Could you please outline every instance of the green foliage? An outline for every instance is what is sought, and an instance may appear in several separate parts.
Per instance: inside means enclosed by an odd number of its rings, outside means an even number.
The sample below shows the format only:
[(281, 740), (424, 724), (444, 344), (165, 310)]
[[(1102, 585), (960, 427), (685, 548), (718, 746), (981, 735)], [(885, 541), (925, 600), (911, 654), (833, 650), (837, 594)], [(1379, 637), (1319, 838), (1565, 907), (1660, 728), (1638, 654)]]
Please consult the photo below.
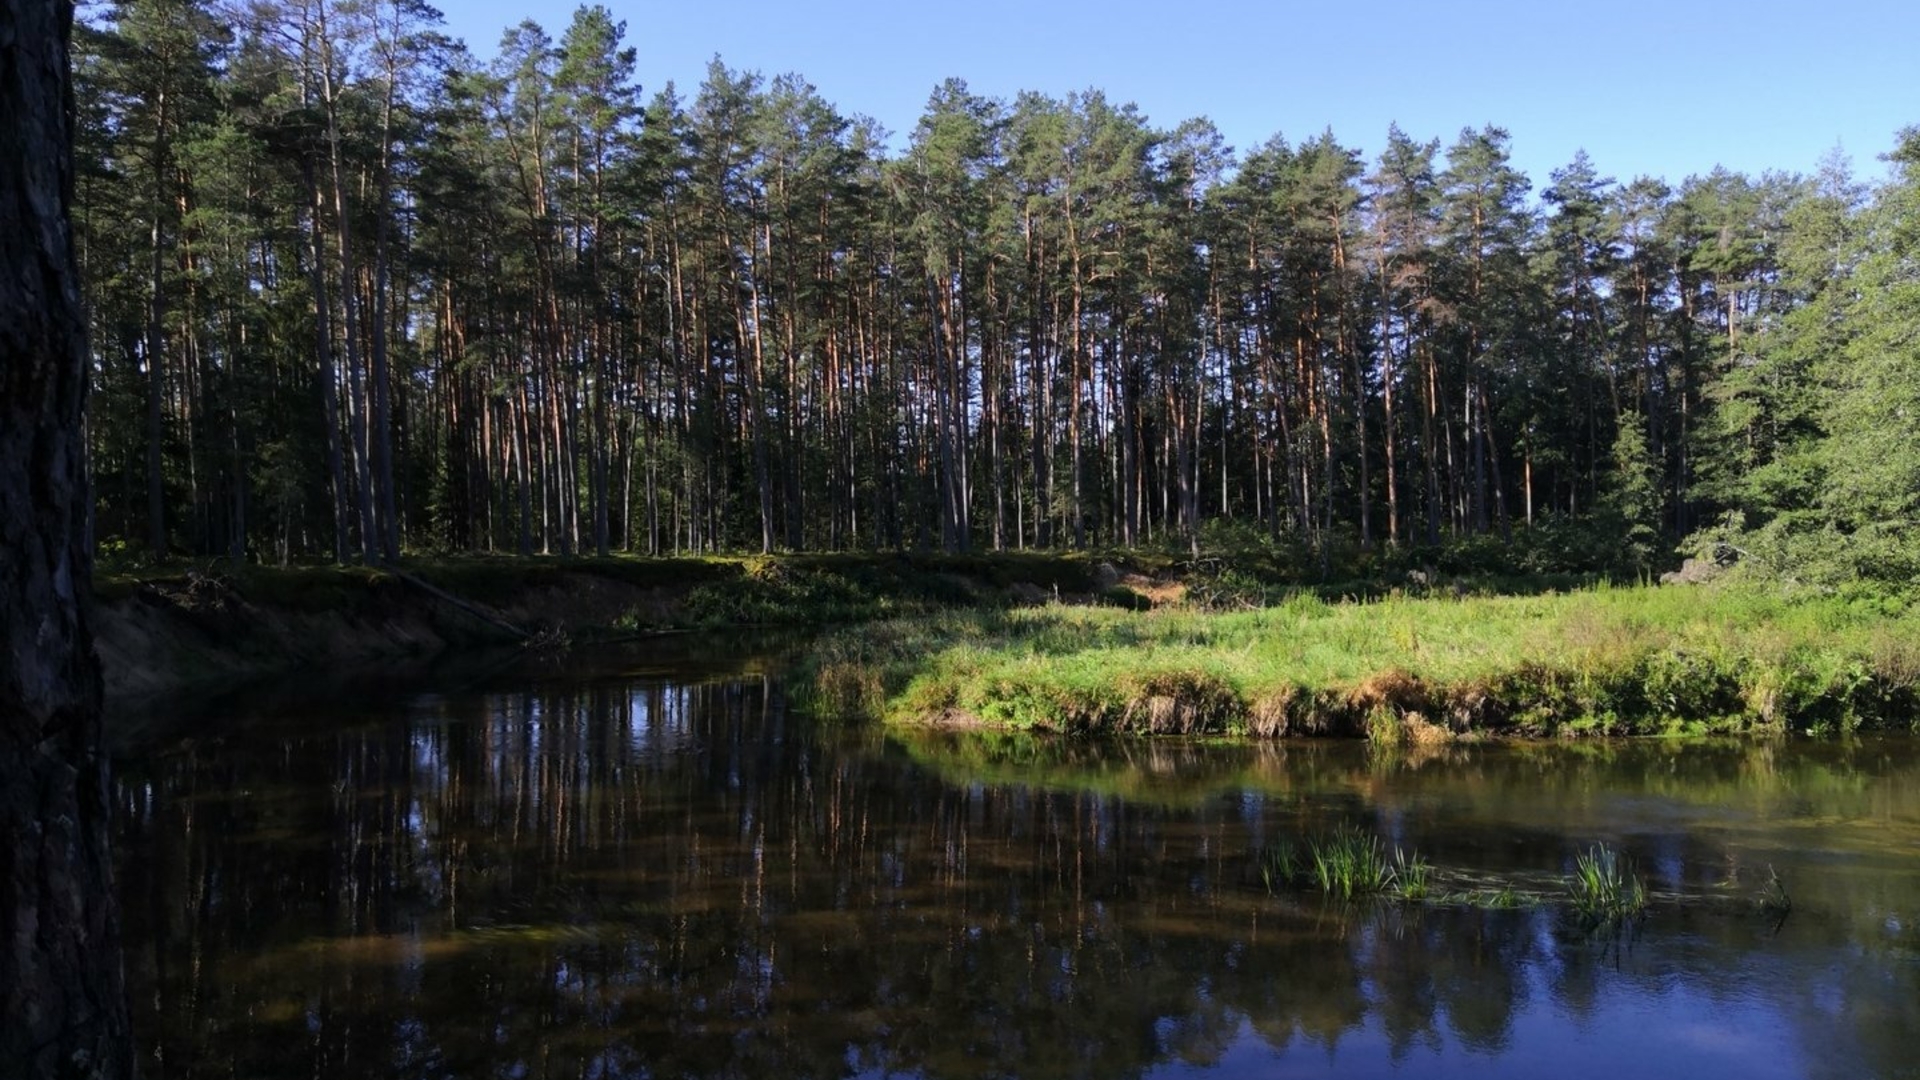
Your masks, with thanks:
[(1920, 168), (1897, 154), (1894, 180), (1868, 197), (1838, 161), (1829, 161), (1784, 215), (1782, 286), (1802, 299), (1756, 346), (1753, 362), (1734, 369), (1725, 385), (1718, 491), (1734, 512), (1693, 541), (1723, 543), (1741, 551), (1746, 576), (1829, 592), (1868, 584), (1877, 589), (1911, 591), (1920, 574), (1920, 442), (1912, 438), (1920, 411), (1920, 276), (1913, 271), (1920, 246)]
[[(423, 3), (339, 13), (267, 2), (236, 35), (203, 0), (130, 0), (85, 8), (76, 37), (77, 232), (91, 317), (93, 521), (110, 564), (182, 550), (252, 562), (389, 561), (408, 551), (578, 553), (1145, 548), (1189, 560), (1193, 604), (1223, 613), (1270, 607), (1301, 588), (1339, 597), (1555, 589), (1660, 570), (1672, 538), (1733, 513), (1748, 576), (1815, 589), (1909, 589), (1920, 576), (1919, 152), (1903, 133), (1889, 183), (1868, 190), (1832, 160), (1813, 178), (1729, 173), (1617, 184), (1583, 154), (1549, 175), (1537, 205), (1499, 126), (1463, 130), (1447, 145), (1394, 130), (1374, 163), (1329, 132), (1234, 153), (1204, 120), (1165, 129), (1098, 90), (997, 100), (953, 78), (935, 89), (902, 150), (794, 74), (766, 78), (714, 61), (690, 101), (669, 89), (643, 104), (626, 26), (597, 4), (579, 8), (557, 40), (532, 19), (514, 26), (485, 66), (451, 44)], [(886, 616), (959, 601), (933, 588), (807, 563), (777, 573), (703, 579), (695, 607), (706, 622), (813, 622)], [(1080, 575), (1008, 580), (1138, 610), (1144, 598)]]
[(1629, 572), (1644, 574), (1651, 569), (1659, 546), (1662, 497), (1659, 487), (1659, 469), (1649, 450), (1642, 417), (1636, 412), (1630, 411), (1621, 416), (1612, 449), (1612, 470), (1602, 506), (1610, 527), (1608, 531), (1617, 547), (1616, 565)]
[(826, 625), (886, 618), (981, 602), (972, 578), (934, 565), (924, 566), (901, 560), (837, 556), (760, 556), (741, 560), (739, 573), (695, 588), (686, 598), (685, 619), (697, 626)]

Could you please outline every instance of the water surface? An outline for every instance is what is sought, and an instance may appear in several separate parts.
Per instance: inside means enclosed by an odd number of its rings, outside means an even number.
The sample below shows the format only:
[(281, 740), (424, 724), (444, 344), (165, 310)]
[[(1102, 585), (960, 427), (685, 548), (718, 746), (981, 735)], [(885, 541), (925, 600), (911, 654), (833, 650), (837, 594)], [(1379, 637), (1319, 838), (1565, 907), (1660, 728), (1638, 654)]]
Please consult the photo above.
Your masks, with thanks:
[[(1356, 743), (1073, 743), (972, 733), (895, 736), (796, 716), (748, 647), (710, 642), (600, 656), (578, 670), (515, 668), (460, 687), (232, 699), (119, 765), (121, 888), (137, 1021), (149, 1077), (1100, 1077), (1471, 1076), (1920, 1077), (1920, 774), (1915, 741), (1474, 746), (1384, 756)], [(1456, 904), (1339, 903), (1263, 882), (1261, 852), (1346, 823), (1424, 853), (1454, 892), (1496, 883), (1550, 895), (1578, 852), (1603, 841), (1633, 855), (1657, 898), (1636, 934), (1585, 935), (1558, 904), (1497, 911)], [(1785, 883), (1794, 907), (1783, 922), (1755, 904), (1771, 872)]]

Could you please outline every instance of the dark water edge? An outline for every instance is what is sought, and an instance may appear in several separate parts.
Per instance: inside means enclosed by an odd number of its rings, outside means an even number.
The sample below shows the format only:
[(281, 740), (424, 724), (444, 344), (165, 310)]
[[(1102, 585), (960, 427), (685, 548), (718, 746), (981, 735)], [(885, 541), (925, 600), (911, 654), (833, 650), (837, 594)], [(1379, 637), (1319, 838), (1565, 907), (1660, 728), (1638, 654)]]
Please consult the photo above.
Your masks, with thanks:
[[(1385, 756), (1356, 743), (1067, 742), (980, 733), (895, 734), (812, 721), (787, 711), (765, 643), (707, 637), (608, 651), (563, 662), (520, 656), (440, 681), (361, 688), (344, 698), (309, 686), (227, 698), (192, 716), (150, 720), (168, 734), (119, 764), (124, 930), (147, 1076), (655, 1077), (1464, 1076), (1913, 1077), (1920, 1063), (1920, 741), (1471, 745)], [(1605, 841), (1633, 856), (1656, 896), (1636, 933), (1591, 938), (1556, 903), (1509, 911), (1444, 904), (1340, 903), (1262, 882), (1263, 850), (1349, 823), (1420, 851), (1458, 889), (1500, 883), (1545, 896), (1586, 846)], [(1794, 908), (1782, 923), (1755, 904), (1771, 872), (1786, 882)]]

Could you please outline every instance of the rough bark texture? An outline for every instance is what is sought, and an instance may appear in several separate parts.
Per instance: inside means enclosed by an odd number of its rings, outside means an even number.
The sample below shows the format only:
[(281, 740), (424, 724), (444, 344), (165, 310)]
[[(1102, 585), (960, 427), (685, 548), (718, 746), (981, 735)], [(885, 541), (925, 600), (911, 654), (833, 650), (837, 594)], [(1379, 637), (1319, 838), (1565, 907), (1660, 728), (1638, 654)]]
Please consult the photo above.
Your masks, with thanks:
[(132, 1075), (132, 1058), (107, 845), (109, 802), (101, 713), (101, 682), (86, 620), (92, 566), (85, 542), (86, 480), (80, 420), (85, 392), (85, 329), (68, 219), (72, 169), (68, 44), (73, 14), (71, 3), (54, 0), (0, 0), (0, 834), (0, 1077), (121, 1077)]

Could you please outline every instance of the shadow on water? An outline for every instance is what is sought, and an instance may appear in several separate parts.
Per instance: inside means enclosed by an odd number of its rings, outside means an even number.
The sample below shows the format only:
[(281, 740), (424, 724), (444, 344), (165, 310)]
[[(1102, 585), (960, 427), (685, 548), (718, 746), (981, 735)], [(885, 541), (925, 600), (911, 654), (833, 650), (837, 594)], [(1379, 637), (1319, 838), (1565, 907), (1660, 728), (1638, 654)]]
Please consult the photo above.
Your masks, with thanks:
[[(1472, 747), (1384, 758), (1357, 744), (1072, 743), (968, 733), (901, 735), (815, 724), (788, 712), (759, 646), (711, 641), (600, 654), (582, 668), (497, 668), (451, 684), (359, 700), (227, 700), (195, 733), (122, 763), (119, 802), (126, 939), (151, 1076), (1101, 1077), (1410, 1071), (1420, 1075), (1916, 1076), (1907, 1033), (1919, 1025), (1920, 755), (1912, 741)], [(1352, 824), (1419, 851), (1444, 872), (1553, 882), (1588, 844), (1604, 841), (1631, 853), (1657, 895), (1653, 913), (1631, 938), (1600, 940), (1578, 932), (1555, 906), (1493, 911), (1446, 904), (1334, 903), (1309, 890), (1267, 891), (1258, 864), (1270, 843)], [(1771, 867), (1793, 889), (1793, 915), (1781, 925), (1753, 905)]]

